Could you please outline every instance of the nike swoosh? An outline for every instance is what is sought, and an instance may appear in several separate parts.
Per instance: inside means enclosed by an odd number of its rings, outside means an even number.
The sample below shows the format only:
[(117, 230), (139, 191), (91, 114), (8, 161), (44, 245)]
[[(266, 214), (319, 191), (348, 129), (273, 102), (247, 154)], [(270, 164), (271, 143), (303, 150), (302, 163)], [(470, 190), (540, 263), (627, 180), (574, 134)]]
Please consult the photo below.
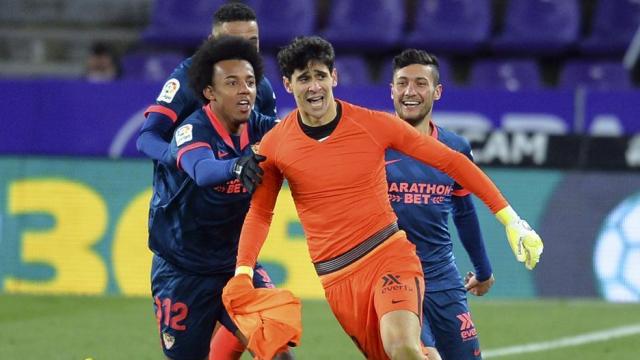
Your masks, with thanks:
[(396, 304), (402, 302), (407, 301), (406, 299), (400, 300), (394, 300), (392, 299), (391, 303), (394, 304)]
[(475, 349), (474, 352), (474, 356), (476, 356), (476, 357), (481, 355), (481, 351), (479, 349)]
[(389, 165), (400, 161), (403, 159), (394, 159), (396, 160), (385, 161), (385, 165)]

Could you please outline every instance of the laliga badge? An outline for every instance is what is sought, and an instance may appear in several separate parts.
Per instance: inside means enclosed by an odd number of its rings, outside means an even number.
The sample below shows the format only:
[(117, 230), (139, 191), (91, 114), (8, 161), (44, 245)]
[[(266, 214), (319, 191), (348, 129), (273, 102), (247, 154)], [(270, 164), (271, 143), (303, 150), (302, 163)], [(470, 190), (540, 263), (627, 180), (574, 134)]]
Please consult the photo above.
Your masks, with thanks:
[(178, 91), (180, 87), (180, 83), (176, 78), (172, 78), (165, 83), (161, 92), (156, 100), (162, 102), (171, 103)]
[(163, 331), (162, 336), (164, 346), (167, 350), (171, 349), (175, 342), (175, 337)]
[(193, 127), (191, 124), (187, 124), (178, 128), (175, 133), (176, 146), (179, 146), (183, 144), (188, 141), (191, 141), (193, 137), (192, 133)]

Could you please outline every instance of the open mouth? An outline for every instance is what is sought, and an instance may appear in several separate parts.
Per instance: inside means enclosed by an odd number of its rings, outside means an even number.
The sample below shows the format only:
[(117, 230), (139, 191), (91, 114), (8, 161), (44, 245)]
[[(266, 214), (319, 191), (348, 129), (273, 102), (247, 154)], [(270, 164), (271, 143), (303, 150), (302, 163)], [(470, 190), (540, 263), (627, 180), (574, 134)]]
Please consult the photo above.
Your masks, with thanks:
[(242, 111), (247, 111), (251, 110), (251, 105), (249, 101), (247, 100), (242, 100), (238, 102), (237, 103), (238, 108)]
[(416, 100), (404, 100), (401, 102), (404, 107), (408, 109), (414, 109), (418, 107), (418, 106), (422, 103)]
[(320, 95), (316, 96), (315, 96), (307, 98), (307, 102), (309, 102), (313, 108), (318, 108), (322, 106), (324, 98), (324, 96)]

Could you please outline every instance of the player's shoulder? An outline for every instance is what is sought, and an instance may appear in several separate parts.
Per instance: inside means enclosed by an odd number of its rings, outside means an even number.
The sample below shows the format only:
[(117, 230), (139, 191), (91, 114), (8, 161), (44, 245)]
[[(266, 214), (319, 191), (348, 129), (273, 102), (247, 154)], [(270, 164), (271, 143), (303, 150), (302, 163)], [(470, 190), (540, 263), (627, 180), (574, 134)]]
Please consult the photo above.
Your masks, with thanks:
[(454, 150), (461, 152), (468, 152), (470, 148), (470, 145), (467, 139), (460, 135), (452, 131), (437, 125), (436, 126), (438, 133), (438, 140)]
[(203, 108), (200, 108), (195, 111), (186, 117), (184, 121), (180, 125), (187, 124), (191, 124), (195, 126), (202, 127), (202, 126), (207, 127), (212, 127), (212, 126)]
[(357, 121), (364, 121), (387, 120), (395, 118), (393, 114), (383, 111), (371, 109), (350, 103), (343, 100), (338, 100), (341, 105), (342, 109), (342, 116), (345, 118), (349, 118), (353, 119)]

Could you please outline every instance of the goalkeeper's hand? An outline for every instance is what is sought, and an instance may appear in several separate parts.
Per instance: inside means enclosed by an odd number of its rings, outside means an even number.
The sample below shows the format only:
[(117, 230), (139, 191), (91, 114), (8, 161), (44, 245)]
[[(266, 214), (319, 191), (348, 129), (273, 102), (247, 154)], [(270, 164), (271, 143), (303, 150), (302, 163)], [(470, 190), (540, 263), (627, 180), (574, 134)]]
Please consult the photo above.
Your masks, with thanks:
[(532, 270), (537, 264), (543, 251), (543, 243), (540, 237), (529, 225), (526, 221), (520, 218), (510, 205), (495, 213), (496, 217), (505, 227), (507, 237), (510, 245), (516, 257), (519, 262), (524, 262), (527, 269)]
[(253, 193), (257, 185), (259, 185), (262, 181), (263, 170), (260, 168), (259, 163), (267, 159), (266, 157), (252, 152), (250, 155), (244, 156), (237, 159), (235, 164), (232, 167), (232, 171), (234, 175), (242, 184), (249, 193)]

